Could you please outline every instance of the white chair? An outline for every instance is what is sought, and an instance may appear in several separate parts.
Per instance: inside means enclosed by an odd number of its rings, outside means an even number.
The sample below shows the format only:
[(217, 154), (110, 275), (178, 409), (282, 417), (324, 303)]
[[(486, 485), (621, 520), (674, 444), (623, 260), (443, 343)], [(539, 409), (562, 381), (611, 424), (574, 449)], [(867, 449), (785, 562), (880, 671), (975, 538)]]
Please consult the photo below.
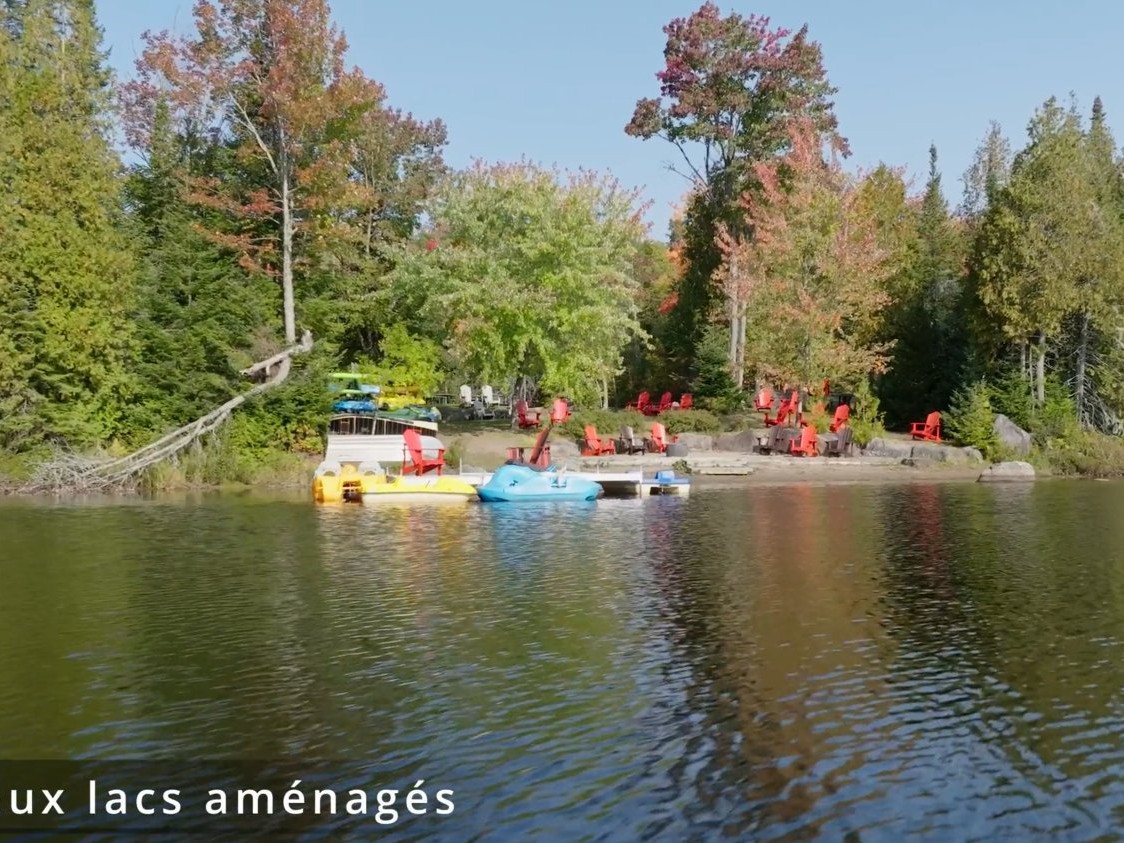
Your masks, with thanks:
[(473, 416), (477, 419), (495, 419), (495, 411), (481, 400), (477, 399), (473, 404)]
[(472, 406), (473, 402), (473, 393), (472, 388), (468, 385), (462, 385), (459, 390), (461, 404), (464, 406)]
[(494, 399), (493, 391), (490, 385), (485, 384), (481, 388), (481, 398), (485, 406), (488, 407), (492, 406), (496, 403)]

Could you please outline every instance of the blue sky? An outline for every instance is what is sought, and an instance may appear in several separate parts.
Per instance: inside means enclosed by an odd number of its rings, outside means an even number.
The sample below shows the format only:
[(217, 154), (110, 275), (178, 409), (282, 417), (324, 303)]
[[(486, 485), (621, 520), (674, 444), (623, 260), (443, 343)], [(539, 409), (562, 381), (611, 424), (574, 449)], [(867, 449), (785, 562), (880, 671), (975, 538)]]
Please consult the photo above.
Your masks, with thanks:
[[(661, 67), (665, 22), (694, 10), (702, 0), (571, 0), (561, 3), (538, 0), (428, 0), (332, 0), (333, 13), (351, 45), (350, 60), (387, 87), (391, 104), (423, 118), (441, 117), (449, 127), (448, 161), (458, 167), (476, 158), (501, 162), (525, 157), (541, 163), (611, 172), (627, 185), (641, 188), (651, 203), (652, 236), (664, 238), (670, 210), (688, 185), (666, 168), (675, 150), (657, 140), (639, 141), (622, 132), (637, 99), (659, 93), (654, 74)], [(757, 0), (719, 4), (722, 10), (769, 15), (775, 25), (796, 29), (805, 22), (822, 46), (829, 78), (838, 89), (836, 112), (853, 151), (850, 167), (869, 167), (881, 162), (905, 166), (920, 188), (930, 143), (937, 143), (946, 196), (955, 204), (962, 193), (960, 178), (991, 118), (999, 121), (1017, 149), (1033, 109), (1048, 96), (1075, 93), (1086, 112), (1095, 94), (1103, 98), (1111, 125), (1124, 110), (1124, 62), (1118, 41), (1124, 29), (1124, 4), (1107, 0), (1072, 0), (1065, 4), (1026, 0), (947, 0), (941, 3), (866, 0), (862, 2)], [(111, 61), (121, 75), (130, 75), (144, 29), (190, 30), (192, 0), (97, 0)]]

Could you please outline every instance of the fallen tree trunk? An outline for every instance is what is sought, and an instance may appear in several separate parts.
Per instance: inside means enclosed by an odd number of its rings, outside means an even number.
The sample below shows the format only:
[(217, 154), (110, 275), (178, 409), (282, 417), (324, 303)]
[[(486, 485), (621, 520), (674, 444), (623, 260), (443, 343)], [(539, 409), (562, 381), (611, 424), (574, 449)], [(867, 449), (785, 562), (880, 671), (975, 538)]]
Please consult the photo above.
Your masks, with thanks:
[(30, 493), (55, 493), (63, 491), (86, 492), (106, 491), (126, 486), (145, 470), (171, 457), (221, 426), (235, 410), (249, 399), (284, 382), (291, 369), (292, 355), (311, 351), (312, 336), (306, 331), (301, 342), (244, 370), (242, 374), (255, 375), (267, 374), (268, 379), (254, 386), (246, 392), (236, 396), (198, 419), (167, 434), (146, 446), (125, 456), (106, 461), (71, 453), (62, 453), (39, 465), (23, 490)]

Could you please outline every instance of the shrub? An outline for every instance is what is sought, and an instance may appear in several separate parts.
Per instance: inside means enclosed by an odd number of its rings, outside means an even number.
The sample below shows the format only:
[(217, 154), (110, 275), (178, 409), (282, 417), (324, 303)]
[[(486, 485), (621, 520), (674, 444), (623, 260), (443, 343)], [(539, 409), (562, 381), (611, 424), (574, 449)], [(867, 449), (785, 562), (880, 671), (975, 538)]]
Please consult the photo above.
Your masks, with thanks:
[(1076, 416), (1076, 408), (1065, 387), (1054, 376), (1046, 380), (1045, 400), (1042, 406), (1034, 410), (1028, 430), (1034, 434), (1035, 440), (1042, 444), (1074, 438), (1079, 432)]
[(1077, 431), (1064, 440), (1060, 440), (1040, 452), (1051, 469), (1060, 474), (1096, 477), (1124, 477), (1124, 440), (1117, 436), (1087, 431)]
[(950, 408), (944, 419), (944, 429), (949, 437), (961, 445), (978, 448), (987, 457), (996, 455), (998, 443), (994, 429), (995, 416), (991, 404), (991, 391), (985, 381), (981, 380), (959, 390), (952, 396)]
[(622, 411), (590, 409), (577, 411), (567, 421), (557, 428), (563, 434), (574, 439), (584, 439), (584, 427), (590, 424), (594, 425), (599, 435), (615, 439), (619, 436), (621, 427), (626, 425), (631, 426), (639, 436), (645, 428), (648, 419), (639, 412), (628, 410)]
[(995, 379), (991, 386), (991, 406), (995, 413), (1004, 415), (1020, 427), (1028, 431), (1032, 430), (1033, 397), (1029, 381), (1016, 369), (1010, 369)]
[(691, 384), (693, 394), (702, 407), (720, 413), (733, 412), (744, 407), (746, 396), (735, 384), (730, 374), (727, 352), (729, 344), (729, 332), (719, 325), (710, 325), (705, 330), (696, 348), (696, 375)]
[(854, 400), (848, 423), (852, 430), (852, 438), (854, 443), (861, 447), (865, 447), (872, 439), (883, 436), (886, 431), (878, 397), (873, 393), (866, 378), (860, 380), (854, 391)]
[(710, 433), (716, 433), (721, 432), (723, 426), (718, 416), (707, 410), (688, 409), (668, 412), (660, 415), (656, 420), (663, 422), (669, 433), (674, 435), (685, 432)]
[(584, 426), (593, 424), (601, 437), (618, 438), (622, 426), (631, 426), (638, 436), (650, 429), (652, 422), (658, 421), (664, 424), (669, 434), (674, 435), (685, 432), (716, 433), (722, 431), (722, 423), (713, 413), (703, 410), (670, 410), (657, 417), (647, 417), (635, 411), (595, 410), (580, 410), (558, 428), (563, 435), (576, 439), (584, 439)]

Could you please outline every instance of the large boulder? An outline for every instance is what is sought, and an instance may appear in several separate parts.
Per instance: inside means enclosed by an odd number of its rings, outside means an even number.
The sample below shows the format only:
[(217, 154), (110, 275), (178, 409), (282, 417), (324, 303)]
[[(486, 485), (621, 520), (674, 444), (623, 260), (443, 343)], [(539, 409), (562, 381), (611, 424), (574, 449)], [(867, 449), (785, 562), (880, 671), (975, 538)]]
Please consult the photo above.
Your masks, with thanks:
[(983, 462), (983, 457), (980, 451), (974, 448), (965, 448), (942, 444), (918, 442), (913, 444), (911, 456), (914, 461), (927, 460), (959, 465), (964, 465), (970, 462)]
[(965, 447), (958, 449), (964, 454), (966, 462), (984, 462), (984, 457), (981, 451), (974, 447)]
[(990, 466), (979, 476), (979, 482), (1033, 481), (1036, 476), (1033, 466), (1023, 461), (1005, 461)]
[(864, 456), (886, 457), (896, 459), (909, 459), (913, 457), (913, 446), (911, 442), (879, 438), (873, 438), (862, 451)]
[(721, 451), (727, 451), (745, 453), (754, 453), (757, 447), (759, 431), (746, 431), (721, 434), (714, 439), (714, 449)]
[(715, 437), (709, 434), (705, 434), (688, 432), (678, 434), (678, 442), (685, 445), (692, 451), (708, 451), (714, 448)]
[(1031, 445), (1031, 435), (1016, 424), (1003, 414), (997, 414), (994, 420), (993, 429), (1000, 443), (1017, 455), (1022, 456), (1029, 454)]

